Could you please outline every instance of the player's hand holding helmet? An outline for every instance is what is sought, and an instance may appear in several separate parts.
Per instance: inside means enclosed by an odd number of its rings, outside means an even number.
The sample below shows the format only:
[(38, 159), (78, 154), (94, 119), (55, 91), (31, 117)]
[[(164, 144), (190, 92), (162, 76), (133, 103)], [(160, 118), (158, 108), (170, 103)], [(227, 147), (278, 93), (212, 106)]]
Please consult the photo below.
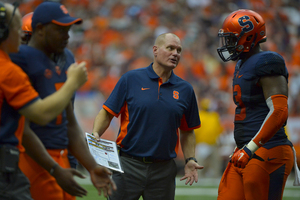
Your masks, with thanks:
[(219, 31), (218, 36), (220, 39), (221, 46), (217, 50), (219, 55), (224, 62), (231, 60), (235, 61), (235, 60), (239, 59), (240, 54), (244, 52), (249, 52), (254, 46), (258, 44), (266, 41), (266, 36), (265, 23), (262, 17), (257, 13), (253, 11), (249, 10), (242, 9), (232, 13), (225, 19), (222, 27)]
[(86, 62), (83, 62), (79, 63), (74, 63), (68, 68), (67, 75), (67, 81), (72, 81), (73, 84), (76, 89), (80, 88), (87, 80), (87, 70), (85, 66), (86, 66)]

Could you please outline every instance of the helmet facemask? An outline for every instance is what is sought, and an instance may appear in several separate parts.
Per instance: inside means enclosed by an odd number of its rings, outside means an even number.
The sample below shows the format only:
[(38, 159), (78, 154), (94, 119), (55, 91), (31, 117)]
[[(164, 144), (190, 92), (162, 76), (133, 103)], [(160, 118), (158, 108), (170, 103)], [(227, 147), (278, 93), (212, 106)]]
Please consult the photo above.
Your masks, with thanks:
[(238, 38), (234, 33), (230, 32), (224, 33), (223, 29), (220, 29), (218, 36), (220, 40), (220, 46), (217, 50), (220, 57), (224, 62), (226, 62), (230, 60), (236, 61), (239, 57), (239, 55), (243, 52), (244, 48), (244, 46), (242, 45), (238, 45), (239, 40), (242, 35)]

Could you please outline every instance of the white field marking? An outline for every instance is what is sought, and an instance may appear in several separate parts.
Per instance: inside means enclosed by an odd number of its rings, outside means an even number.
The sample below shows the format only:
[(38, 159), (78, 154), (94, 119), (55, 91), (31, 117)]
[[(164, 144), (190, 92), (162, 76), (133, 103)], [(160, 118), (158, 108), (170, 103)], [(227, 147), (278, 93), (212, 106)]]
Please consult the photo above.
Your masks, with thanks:
[(207, 186), (218, 186), (220, 182), (220, 178), (198, 178), (198, 182), (197, 183), (193, 183), (193, 185), (192, 186), (188, 185), (185, 185), (185, 181), (187, 180), (180, 181), (180, 177), (176, 177), (176, 186), (182, 186), (191, 187), (196, 186), (194, 187)]
[(175, 192), (175, 196), (206, 196), (217, 196), (218, 192), (218, 189), (216, 188), (176, 188)]
[[(196, 187), (206, 186), (217, 187), (219, 187), (218, 186), (220, 182), (220, 178), (200, 178), (198, 179), (198, 183), (193, 183), (193, 185), (192, 186), (188, 185), (185, 185), (185, 181), (187, 180), (180, 181), (180, 177), (176, 177), (176, 186)], [(292, 178), (288, 178), (285, 188), (287, 189), (292, 188), (300, 188), (299, 186), (293, 186), (294, 178), (293, 176)]]

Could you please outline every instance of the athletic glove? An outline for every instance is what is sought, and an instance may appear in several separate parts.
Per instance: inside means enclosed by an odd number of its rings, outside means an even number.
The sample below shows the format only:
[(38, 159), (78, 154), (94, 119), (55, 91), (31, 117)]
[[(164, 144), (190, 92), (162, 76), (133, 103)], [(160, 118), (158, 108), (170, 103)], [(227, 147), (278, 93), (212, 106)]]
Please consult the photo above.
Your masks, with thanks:
[(252, 152), (246, 147), (248, 146), (244, 146), (243, 148), (238, 150), (234, 152), (231, 158), (231, 162), (235, 165), (234, 166), (241, 168), (245, 168), (245, 167), (249, 161), (252, 157)]

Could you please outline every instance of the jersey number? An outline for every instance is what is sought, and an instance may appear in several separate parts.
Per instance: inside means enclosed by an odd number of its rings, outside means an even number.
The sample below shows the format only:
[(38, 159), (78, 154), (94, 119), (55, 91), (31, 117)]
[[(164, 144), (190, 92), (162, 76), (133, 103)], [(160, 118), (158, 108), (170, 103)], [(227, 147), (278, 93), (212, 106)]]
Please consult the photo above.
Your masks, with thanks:
[(246, 108), (243, 102), (242, 103), (241, 94), (241, 87), (239, 85), (235, 85), (234, 88), (234, 100), (237, 105), (239, 105), (240, 109), (240, 113), (236, 113), (238, 112), (236, 110), (235, 117), (235, 121), (241, 121), (245, 119), (246, 117)]
[[(56, 119), (56, 125), (62, 124), (62, 113), (58, 115)], [(56, 91), (60, 89), (64, 83), (65, 82), (60, 82), (62, 83), (55, 83), (55, 85)]]

